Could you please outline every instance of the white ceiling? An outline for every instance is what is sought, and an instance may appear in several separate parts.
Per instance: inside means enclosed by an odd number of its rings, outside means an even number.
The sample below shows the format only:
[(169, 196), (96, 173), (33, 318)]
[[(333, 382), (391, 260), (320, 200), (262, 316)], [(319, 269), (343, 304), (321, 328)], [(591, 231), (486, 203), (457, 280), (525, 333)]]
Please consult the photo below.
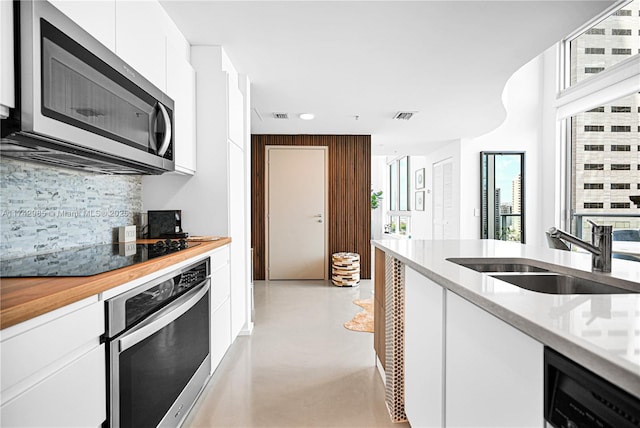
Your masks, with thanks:
[[(248, 75), (252, 84), (252, 134), (371, 134), (373, 154), (425, 153), (445, 141), (484, 134), (499, 125), (505, 117), (501, 97), (506, 81), (517, 69), (611, 5), (613, 0), (528, 1), (208, 1), (161, 0), (162, 4), (190, 43), (222, 45), (239, 72)], [(392, 120), (397, 111), (419, 111), (410, 121)], [(304, 112), (315, 113), (316, 119), (304, 122), (296, 116)], [(289, 120), (273, 119), (273, 112), (288, 112)]]

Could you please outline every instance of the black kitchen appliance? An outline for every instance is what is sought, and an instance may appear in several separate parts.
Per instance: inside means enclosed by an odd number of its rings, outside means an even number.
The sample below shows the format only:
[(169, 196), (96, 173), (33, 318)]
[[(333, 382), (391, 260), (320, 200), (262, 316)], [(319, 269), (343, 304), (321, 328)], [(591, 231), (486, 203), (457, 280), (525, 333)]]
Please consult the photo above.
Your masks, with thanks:
[(544, 387), (545, 392), (544, 401), (544, 416), (548, 426), (555, 428), (636, 428), (640, 426), (640, 397), (635, 397), (606, 380), (549, 348), (545, 346), (544, 355), (544, 374), (545, 378)]
[(159, 238), (166, 239), (182, 239), (188, 237), (188, 233), (183, 232), (181, 223), (182, 219), (182, 215), (181, 210), (148, 210), (148, 238), (153, 239)]
[(117, 244), (104, 244), (66, 249), (59, 251), (4, 260), (0, 260), (0, 277), (56, 277), (89, 276), (145, 262), (149, 260), (189, 248), (200, 244), (188, 242), (184, 240), (165, 240), (150, 244), (123, 243)]

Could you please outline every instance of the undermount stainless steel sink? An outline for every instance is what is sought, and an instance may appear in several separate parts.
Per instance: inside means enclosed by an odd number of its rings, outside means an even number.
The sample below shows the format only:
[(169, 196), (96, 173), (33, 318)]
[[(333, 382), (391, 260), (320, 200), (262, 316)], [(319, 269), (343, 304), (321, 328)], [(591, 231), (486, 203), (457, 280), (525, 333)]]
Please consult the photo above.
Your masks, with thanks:
[(551, 294), (623, 294), (636, 293), (640, 292), (613, 286), (590, 280), (569, 275), (548, 273), (550, 274), (522, 275), (489, 275), (492, 277), (510, 283), (519, 287), (533, 291)]
[(500, 259), (494, 259), (488, 258), (483, 260), (460, 258), (449, 258), (447, 260), (478, 272), (549, 272), (548, 270), (531, 264), (524, 261), (509, 261), (507, 262)]
[(582, 278), (579, 273), (574, 274), (570, 269), (530, 259), (514, 257), (516, 258), (448, 258), (447, 260), (469, 269), (482, 273), (486, 273), (490, 276), (528, 290), (550, 294), (609, 294), (640, 293), (637, 283), (609, 277), (604, 277), (602, 282), (597, 280)]

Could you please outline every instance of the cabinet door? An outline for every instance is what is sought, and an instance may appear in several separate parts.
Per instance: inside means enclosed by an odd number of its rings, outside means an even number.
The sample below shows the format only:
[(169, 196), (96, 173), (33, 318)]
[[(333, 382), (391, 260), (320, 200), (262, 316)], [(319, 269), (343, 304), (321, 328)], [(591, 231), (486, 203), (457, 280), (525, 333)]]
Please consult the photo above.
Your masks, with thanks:
[(9, 113), (9, 109), (15, 107), (14, 69), (13, 32), (13, 3), (9, 1), (0, 1), (0, 118), (6, 118)]
[(86, 31), (108, 48), (115, 52), (115, 0), (97, 0), (89, 2), (85, 0), (49, 0), (53, 5), (79, 25)]
[(226, 263), (213, 272), (211, 276), (211, 308), (212, 312), (211, 321), (211, 372), (215, 370), (231, 344), (231, 314), (230, 291), (230, 264)]
[(232, 325), (232, 340), (238, 335), (247, 320), (247, 294), (248, 280), (246, 276), (245, 204), (245, 175), (244, 152), (233, 143), (229, 143), (229, 231), (233, 240), (230, 245), (231, 257), (231, 283)]
[(543, 345), (518, 330), (451, 292), (446, 293), (446, 426), (451, 428), (458, 427), (543, 427)]
[(168, 19), (159, 2), (118, 0), (116, 4), (116, 52), (120, 57), (159, 89), (166, 92), (166, 35)]
[(244, 120), (243, 122), (244, 114), (243, 97), (238, 86), (238, 82), (236, 77), (229, 74), (227, 75), (228, 99), (228, 138), (241, 148), (244, 148)]
[(211, 372), (213, 373), (221, 361), (231, 344), (231, 335), (230, 331), (231, 327), (231, 314), (230, 299), (227, 300), (213, 312), (211, 322)]
[(405, 266), (405, 412), (412, 427), (443, 427), (443, 322), (444, 288), (410, 268)]
[[(0, 383), (3, 393), (15, 385), (26, 382), (35, 383), (49, 370), (53, 370), (54, 366), (65, 363), (74, 358), (84, 349), (93, 345), (98, 345), (100, 336), (105, 332), (104, 315), (104, 304), (97, 301), (82, 308), (63, 315), (53, 320), (15, 335), (7, 339), (3, 339), (0, 346)], [(65, 307), (57, 311), (66, 311)]]
[(3, 404), (0, 410), (2, 417), (2, 425), (9, 427), (96, 427), (101, 425), (106, 418), (106, 377), (105, 352), (104, 345), (100, 345), (13, 399)]
[(196, 171), (196, 138), (195, 129), (196, 125), (195, 98), (195, 71), (182, 54), (179, 46), (172, 42), (167, 41), (167, 94), (175, 101), (175, 113), (174, 118), (175, 130), (174, 149), (176, 171), (192, 174)]

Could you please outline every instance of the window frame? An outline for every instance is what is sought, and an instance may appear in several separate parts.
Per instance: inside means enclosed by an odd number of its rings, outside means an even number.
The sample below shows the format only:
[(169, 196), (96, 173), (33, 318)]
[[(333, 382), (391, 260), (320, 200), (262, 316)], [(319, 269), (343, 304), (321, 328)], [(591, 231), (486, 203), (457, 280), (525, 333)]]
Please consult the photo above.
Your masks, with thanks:
[(640, 92), (640, 52), (634, 54), (596, 74), (571, 85), (571, 60), (570, 45), (572, 41), (587, 31), (594, 30), (599, 30), (597, 26), (603, 21), (628, 5), (634, 0), (622, 0), (613, 4), (599, 15), (560, 41), (558, 48), (557, 86), (555, 107), (557, 124), (556, 133), (557, 138), (563, 158), (560, 164), (563, 187), (558, 214), (558, 224), (566, 230), (570, 230), (575, 211), (572, 205), (573, 190), (572, 175), (572, 165), (571, 120), (574, 115), (592, 110), (599, 109), (602, 105), (624, 97)]

